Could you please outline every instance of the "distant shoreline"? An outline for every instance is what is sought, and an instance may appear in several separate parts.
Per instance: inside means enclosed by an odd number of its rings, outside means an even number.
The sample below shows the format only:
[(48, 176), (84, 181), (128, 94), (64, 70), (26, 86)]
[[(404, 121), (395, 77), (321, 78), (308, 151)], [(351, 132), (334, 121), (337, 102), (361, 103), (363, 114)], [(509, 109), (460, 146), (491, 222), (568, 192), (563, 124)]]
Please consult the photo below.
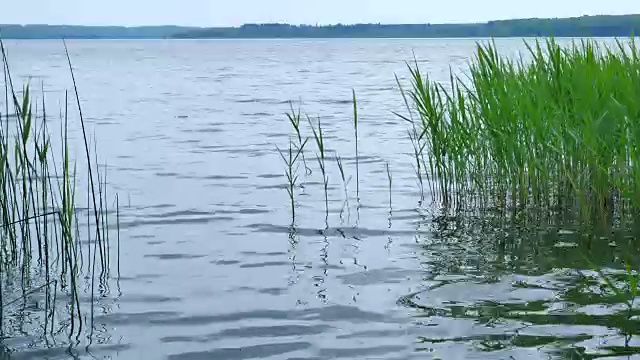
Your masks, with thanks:
[(525, 37), (621, 37), (636, 36), (640, 34), (640, 15), (607, 15), (564, 18), (499, 20), (482, 23), (444, 24), (364, 24), (346, 25), (342, 24), (318, 26), (279, 24), (246, 24), (239, 27), (219, 27), (141, 26), (134, 27), (116, 26), (44, 25), (0, 25), (0, 36), (4, 39), (140, 39), (338, 39), (342, 38), (367, 39), (423, 39), (442, 38), (459, 39)]
[[(142, 38), (126, 37), (128, 38), (112, 37), (92, 38), (86, 37), (64, 38), (64, 40), (71, 41), (173, 41), (177, 42), (198, 41), (275, 41), (281, 40), (284, 41), (307, 40), (311, 41), (332, 40), (454, 40), (459, 41), (470, 40), (498, 40), (502, 39), (506, 40), (511, 39), (520, 40), (533, 39), (554, 39), (558, 40), (567, 39), (622, 39), (631, 37), (611, 36), (508, 36), (496, 36), (492, 37), (479, 36), (475, 37), (262, 37), (264, 38), (252, 37), (220, 38), (176, 38), (172, 37), (162, 38)], [(0, 38), (6, 41), (10, 40), (15, 41), (62, 41), (62, 38), (45, 37), (47, 38)]]

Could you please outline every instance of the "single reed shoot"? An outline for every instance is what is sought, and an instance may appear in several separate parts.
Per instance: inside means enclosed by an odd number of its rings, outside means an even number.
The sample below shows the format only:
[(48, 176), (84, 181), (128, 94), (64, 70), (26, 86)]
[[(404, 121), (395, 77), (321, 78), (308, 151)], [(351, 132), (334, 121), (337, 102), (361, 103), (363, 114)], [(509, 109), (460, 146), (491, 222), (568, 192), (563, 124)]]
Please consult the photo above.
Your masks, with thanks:
[(288, 151), (284, 152), (278, 148), (278, 151), (286, 166), (285, 174), (288, 182), (287, 190), (289, 197), (292, 214), (292, 226), (294, 226), (296, 214), (295, 209), (295, 188), (297, 183), (298, 177), (297, 173), (298, 167), (297, 163), (300, 156), (307, 141), (306, 139), (297, 147), (293, 145), (292, 141), (290, 141)]
[(300, 127), (301, 119), (301, 112), (299, 107), (297, 111), (293, 108), (293, 104), (290, 103), (291, 112), (286, 114), (293, 129), (297, 140), (296, 145), (296, 149), (300, 152), (305, 167), (305, 171), (307, 175), (312, 175), (312, 170), (308, 167), (304, 153), (303, 148), (307, 140), (306, 138), (303, 140)]
[(385, 165), (388, 183), (389, 203), (389, 211), (391, 215), (392, 209), (392, 176), (389, 164), (389, 162), (386, 162)]
[(341, 216), (343, 212), (345, 207), (348, 209), (348, 213), (350, 214), (349, 199), (348, 188), (348, 184), (352, 178), (353, 177), (346, 178), (346, 177), (342, 160), (342, 159), (336, 152), (336, 161), (342, 181), (345, 195), (345, 200), (344, 205), (341, 211)]
[(313, 124), (310, 118), (307, 118), (312, 129), (314, 138), (318, 149), (318, 152), (316, 156), (323, 178), (324, 192), (325, 196), (325, 200), (326, 220), (328, 221), (329, 210), (328, 201), (328, 177), (326, 165), (326, 151), (321, 122), (320, 118), (318, 117), (317, 125), (317, 129)]
[(353, 88), (352, 92), (353, 112), (354, 135), (355, 137), (355, 150), (356, 172), (356, 192), (357, 202), (360, 203), (359, 190), (359, 159), (358, 136), (358, 117), (357, 102), (355, 90)]

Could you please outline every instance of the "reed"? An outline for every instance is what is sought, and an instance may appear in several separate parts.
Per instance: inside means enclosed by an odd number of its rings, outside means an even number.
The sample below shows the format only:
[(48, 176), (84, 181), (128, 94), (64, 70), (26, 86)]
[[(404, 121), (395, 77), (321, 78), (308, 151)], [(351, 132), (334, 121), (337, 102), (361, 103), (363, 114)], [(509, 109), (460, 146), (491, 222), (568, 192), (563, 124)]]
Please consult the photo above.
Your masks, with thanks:
[(335, 158), (339, 171), (342, 181), (344, 192), (345, 199), (344, 204), (341, 210), (341, 218), (345, 208), (348, 210), (348, 215), (350, 218), (350, 207), (349, 202), (348, 185), (352, 178), (350, 176), (347, 180), (343, 165), (342, 158), (336, 153)]
[(309, 123), (312, 129), (314, 139), (317, 146), (318, 152), (316, 156), (323, 178), (323, 182), (325, 199), (325, 207), (326, 215), (325, 222), (328, 228), (328, 217), (329, 213), (328, 198), (328, 183), (329, 181), (326, 164), (326, 151), (321, 122), (320, 117), (317, 118), (317, 129), (313, 124), (310, 118), (307, 117)]
[(304, 152), (302, 149), (307, 141), (307, 139), (303, 139), (300, 126), (301, 122), (301, 112), (299, 107), (297, 111), (293, 108), (293, 105), (290, 101), (290, 113), (285, 113), (294, 131), (296, 138), (296, 149), (299, 150), (300, 154), (302, 158), (305, 169), (307, 175), (312, 175), (312, 170), (307, 164)]
[(424, 145), (421, 145), (415, 128), (408, 132), (408, 136), (411, 142), (413, 150), (413, 154), (415, 162), (412, 166), (416, 175), (416, 182), (418, 186), (420, 193), (420, 200), (424, 202), (424, 191), (423, 168), (424, 159), (423, 157)]
[(419, 125), (417, 124), (412, 111), (404, 89), (397, 75), (395, 75), (395, 80), (400, 92), (402, 96), (403, 102), (407, 111), (408, 117), (394, 111), (392, 113), (410, 124), (411, 128), (408, 132), (408, 136), (412, 145), (415, 164), (413, 165), (417, 183), (420, 191), (421, 202), (424, 201), (424, 191), (423, 168), (423, 164), (425, 164), (424, 154), (424, 150), (426, 143), (420, 141), (420, 136), (418, 133), (418, 129)]
[(357, 100), (356, 96), (355, 89), (352, 89), (353, 114), (354, 134), (355, 139), (356, 173), (356, 190), (357, 202), (360, 203), (359, 188), (359, 156), (358, 137), (359, 139), (358, 132), (358, 113)]
[[(4, 113), (0, 112), (0, 118), (4, 122), (0, 128), (0, 331), (5, 338), (14, 335), (12, 326), (6, 326), (8, 309), (36, 294), (43, 293), (45, 298), (40, 335), (47, 341), (51, 338), (55, 339), (61, 332), (55, 327), (63, 324), (70, 346), (79, 343), (79, 339), (86, 329), (85, 318), (79, 291), (84, 256), (80, 244), (78, 216), (79, 209), (76, 205), (77, 169), (71, 155), (70, 146), (68, 100), (65, 93), (65, 106), (60, 118), (59, 142), (52, 140), (43, 89), (41, 103), (34, 99), (30, 84), (26, 84), (20, 93), (15, 90), (4, 45), (0, 38), (0, 51), (2, 58), (5, 100)], [(97, 232), (106, 220), (106, 215), (94, 224), (88, 223), (87, 227)], [(89, 177), (92, 177), (91, 157), (87, 146), (86, 153)], [(81, 108), (72, 68), (70, 68), (79, 112)], [(19, 284), (20, 293), (1, 285), (8, 283)], [(94, 211), (104, 212), (94, 201)], [(101, 237), (97, 236), (96, 243), (102, 243)], [(108, 263), (101, 263), (102, 268), (108, 267)], [(58, 291), (66, 295), (58, 298)], [(81, 115), (80, 120), (84, 128), (84, 121)], [(71, 64), (70, 58), (67, 52), (67, 61)], [(67, 314), (56, 316), (60, 311)], [(37, 274), (44, 274), (44, 279)]]
[(629, 263), (625, 264), (625, 272), (623, 278), (618, 281), (613, 275), (605, 274), (602, 270), (587, 259), (591, 266), (597, 273), (600, 279), (604, 281), (602, 288), (612, 294), (619, 301), (624, 305), (626, 311), (625, 322), (622, 329), (625, 336), (625, 347), (628, 347), (633, 333), (634, 324), (633, 318), (637, 310), (635, 307), (635, 301), (638, 294), (640, 283), (640, 273), (632, 269)]
[(290, 204), (292, 212), (292, 228), (295, 224), (296, 215), (295, 208), (295, 189), (298, 178), (297, 170), (298, 172), (298, 160), (307, 142), (306, 138), (297, 148), (290, 140), (288, 150), (284, 152), (276, 146), (277, 149), (286, 166), (285, 175), (288, 181), (287, 192), (289, 196)]
[(591, 40), (582, 40), (564, 48), (552, 39), (542, 42), (526, 43), (527, 53), (515, 59), (499, 55), (494, 43), (479, 44), (466, 78), (451, 76), (450, 84), (444, 86), (421, 73), (417, 63), (409, 68), (411, 79), (409, 94), (413, 111), (418, 114), (418, 140), (428, 160), (425, 165), (434, 188), (435, 199), (446, 205), (468, 206), (480, 198), (482, 204), (517, 209), (528, 207), (559, 207), (577, 210), (586, 216), (600, 215), (640, 206), (640, 105), (635, 96), (640, 90), (640, 61), (634, 38), (627, 41), (618, 40), (614, 48), (600, 45)]
[(120, 248), (120, 221), (119, 200), (119, 196), (116, 192), (116, 224), (117, 230), (116, 228), (117, 238), (117, 270), (118, 282), (120, 278), (121, 277), (120, 266), (120, 253), (121, 255)]
[(392, 174), (390, 169), (389, 162), (385, 162), (385, 168), (387, 176), (388, 183), (389, 203), (389, 212), (391, 216), (392, 210)]

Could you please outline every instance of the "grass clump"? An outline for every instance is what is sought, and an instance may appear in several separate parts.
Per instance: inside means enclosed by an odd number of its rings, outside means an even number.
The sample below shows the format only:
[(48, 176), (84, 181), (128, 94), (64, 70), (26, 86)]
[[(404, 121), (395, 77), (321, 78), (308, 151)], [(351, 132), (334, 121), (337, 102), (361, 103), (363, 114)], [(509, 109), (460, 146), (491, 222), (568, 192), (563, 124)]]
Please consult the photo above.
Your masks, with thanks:
[[(24, 307), (29, 297), (41, 295), (45, 298), (41, 315), (31, 314), (33, 323), (38, 316), (38, 332), (47, 344), (66, 334), (70, 347), (78, 345), (84, 333), (91, 344), (94, 327), (94, 275), (84, 277), (91, 285), (91, 313), (82, 308), (82, 268), (84, 263), (95, 270), (96, 263), (95, 254), (96, 248), (100, 249), (99, 271), (104, 275), (99, 279), (102, 289), (109, 277), (108, 210), (106, 206), (106, 177), (102, 179), (96, 163), (91, 158), (80, 102), (68, 54), (69, 66), (74, 85), (75, 95), (84, 144), (88, 179), (88, 204), (86, 210), (76, 206), (77, 172), (70, 149), (68, 97), (65, 93), (64, 112), (59, 119), (49, 119), (42, 90), (42, 103), (35, 101), (30, 85), (24, 86), (20, 92), (14, 86), (4, 45), (0, 40), (0, 52), (3, 69), (4, 105), (0, 113), (0, 338), (27, 336), (23, 331), (16, 332), (16, 322), (24, 321), (19, 314), (23, 311), (33, 312)], [(87, 221), (87, 238), (80, 238), (79, 212), (94, 213), (93, 221)], [(94, 259), (83, 253), (81, 242), (94, 245)], [(51, 126), (59, 127), (59, 139), (50, 135)], [(98, 180), (94, 183), (94, 174)]]
[[(313, 173), (312, 169), (308, 166), (305, 155), (305, 147), (309, 141), (316, 146), (315, 156), (322, 179), (325, 208), (325, 227), (329, 228), (329, 173), (328, 160), (335, 160), (338, 168), (344, 191), (344, 201), (339, 215), (342, 222), (345, 209), (349, 220), (351, 214), (349, 197), (349, 185), (353, 176), (348, 176), (343, 159), (336, 151), (327, 147), (324, 128), (320, 116), (313, 118), (305, 114), (310, 130), (310, 136), (306, 137), (303, 134), (301, 109), (294, 109), (292, 102), (290, 105), (290, 111), (285, 113), (292, 130), (289, 141), (289, 149), (280, 150), (277, 145), (276, 148), (285, 164), (285, 175), (287, 179), (287, 190), (292, 211), (292, 227), (295, 226), (295, 202), (294, 191), (298, 183), (298, 174), (299, 162), (304, 163), (305, 175), (309, 177)], [(357, 103), (355, 90), (352, 90), (351, 100), (353, 115), (352, 123), (354, 131), (355, 145), (355, 173), (357, 183), (359, 179), (359, 156), (358, 133), (359, 124)], [(356, 184), (356, 199), (359, 207), (359, 185)], [(302, 183), (299, 187), (304, 188), (306, 184)]]
[(467, 78), (452, 77), (449, 85), (437, 83), (421, 73), (417, 65), (410, 67), (412, 86), (408, 93), (414, 110), (418, 115), (418, 149), (424, 149), (425, 167), (431, 180), (435, 197), (445, 205), (466, 206), (470, 205), (495, 206), (517, 209), (529, 206), (549, 208), (556, 207), (579, 209), (584, 214), (600, 214), (640, 205), (640, 103), (636, 95), (640, 93), (640, 63), (635, 40), (619, 41), (611, 48), (586, 39), (563, 48), (552, 39), (527, 45), (528, 53), (514, 60), (500, 55), (494, 44), (479, 44)]

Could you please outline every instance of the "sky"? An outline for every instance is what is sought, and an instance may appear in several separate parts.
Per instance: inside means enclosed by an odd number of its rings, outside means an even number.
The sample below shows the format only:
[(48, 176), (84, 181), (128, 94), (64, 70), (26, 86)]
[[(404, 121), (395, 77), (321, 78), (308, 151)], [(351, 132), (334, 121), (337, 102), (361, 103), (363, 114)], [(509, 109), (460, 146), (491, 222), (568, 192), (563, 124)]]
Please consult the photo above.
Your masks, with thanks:
[(83, 0), (0, 0), (0, 24), (34, 24), (125, 25), (129, 26), (142, 25), (233, 26), (251, 22), (285, 22), (293, 24), (376, 23), (447, 23), (476, 22), (514, 18), (545, 17), (564, 17), (586, 15), (640, 13), (640, 0), (537, 0), (533, 1), (511, 0), (298, 0)]

